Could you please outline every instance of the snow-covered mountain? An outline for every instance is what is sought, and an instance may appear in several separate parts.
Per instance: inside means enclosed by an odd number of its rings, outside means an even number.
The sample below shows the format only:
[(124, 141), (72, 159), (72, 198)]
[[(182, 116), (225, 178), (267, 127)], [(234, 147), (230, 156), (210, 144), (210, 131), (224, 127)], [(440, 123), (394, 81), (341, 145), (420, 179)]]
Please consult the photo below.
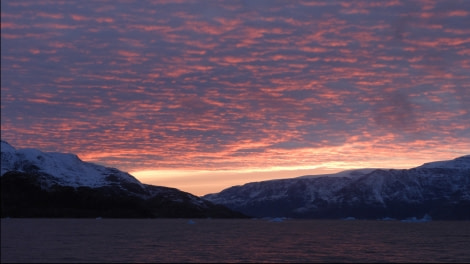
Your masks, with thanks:
[(81, 161), (76, 155), (52, 152), (45, 152), (35, 149), (16, 149), (8, 143), (1, 140), (1, 160), (2, 216), (42, 216), (46, 217), (55, 216), (66, 217), (71, 216), (82, 217), (99, 216), (122, 217), (242, 217), (244, 216), (223, 206), (214, 204), (206, 200), (188, 193), (172, 188), (144, 184), (131, 175), (116, 169)]
[[(131, 175), (120, 171), (114, 168), (109, 168), (91, 163), (84, 162), (75, 155), (55, 152), (42, 152), (36, 149), (21, 149), (17, 150), (5, 141), (1, 141), (1, 175), (11, 171), (30, 173), (34, 173), (38, 175), (43, 179), (42, 183), (44, 188), (55, 185), (59, 185), (75, 187), (84, 186), (94, 188), (112, 185), (118, 185), (124, 190), (130, 190), (139, 195), (147, 195), (144, 185)], [(132, 186), (132, 188), (127, 187)]]
[(310, 218), (344, 218), (349, 217), (371, 219), (391, 218), (402, 219), (413, 217), (421, 217), (427, 214), (435, 219), (470, 220), (470, 154), (453, 160), (428, 163), (412, 169), (365, 169), (346, 171), (336, 174), (315, 176), (304, 176), (296, 178), (248, 183), (242, 186), (236, 186), (226, 189), (219, 193), (205, 195), (203, 198), (249, 215), (257, 217), (287, 217)]

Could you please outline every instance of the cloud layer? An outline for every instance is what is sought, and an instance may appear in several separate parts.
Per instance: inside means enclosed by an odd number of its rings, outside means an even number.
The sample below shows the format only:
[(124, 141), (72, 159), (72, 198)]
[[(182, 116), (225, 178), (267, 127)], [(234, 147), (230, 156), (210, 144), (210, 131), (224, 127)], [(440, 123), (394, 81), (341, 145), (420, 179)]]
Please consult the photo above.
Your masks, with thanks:
[(74, 152), (84, 159), (130, 171), (157, 169), (233, 170), (250, 168), (327, 166), (384, 165), (406, 166), (413, 160), (427, 161), (470, 153), (470, 1), (259, 1), (49, 1), (45, 0), (17, 1), (1, 1), (1, 133), (3, 138), (17, 147), (36, 147), (52, 151)]

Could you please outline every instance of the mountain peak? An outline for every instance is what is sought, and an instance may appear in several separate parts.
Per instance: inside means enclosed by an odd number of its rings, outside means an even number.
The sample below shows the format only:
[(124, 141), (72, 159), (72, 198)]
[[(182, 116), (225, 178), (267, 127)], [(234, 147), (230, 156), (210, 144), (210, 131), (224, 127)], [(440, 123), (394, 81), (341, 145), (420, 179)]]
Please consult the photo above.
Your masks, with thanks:
[(429, 168), (427, 169), (434, 168), (453, 168), (451, 169), (469, 168), (470, 166), (470, 155), (466, 155), (464, 156), (458, 157), (452, 160), (438, 161), (425, 163), (417, 168)]
[(117, 180), (133, 184), (143, 189), (143, 186), (137, 179), (130, 175), (113, 168), (109, 168), (95, 164), (81, 161), (78, 156), (74, 154), (54, 152), (43, 152), (37, 149), (32, 148), (16, 149), (6, 142), (2, 140), (1, 145), (1, 175), (3, 176), (6, 172), (13, 171), (28, 173), (35, 173), (47, 176), (48, 181), (47, 185), (58, 184), (65, 186), (77, 187), (81, 186), (96, 187), (106, 186), (113, 182), (116, 183)]
[(11, 153), (12, 152), (16, 151), (16, 149), (7, 142), (3, 140), (1, 140), (1, 152)]
[(1, 146), (1, 176), (2, 216), (23, 217), (139, 217), (218, 217), (226, 218), (246, 216), (188, 193), (173, 188), (143, 184), (133, 176), (117, 169), (82, 161), (77, 155), (57, 152), (43, 152), (35, 148), (16, 149), (2, 139)]

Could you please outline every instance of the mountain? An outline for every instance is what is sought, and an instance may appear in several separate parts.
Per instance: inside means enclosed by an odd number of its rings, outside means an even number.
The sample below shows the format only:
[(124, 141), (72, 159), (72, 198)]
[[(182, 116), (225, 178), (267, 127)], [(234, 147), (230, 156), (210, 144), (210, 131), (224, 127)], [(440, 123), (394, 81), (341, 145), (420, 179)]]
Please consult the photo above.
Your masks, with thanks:
[(115, 169), (81, 161), (76, 155), (52, 152), (42, 152), (36, 149), (16, 149), (2, 139), (1, 144), (1, 217), (101, 217), (144, 218), (167, 217), (198, 218), (206, 217), (221, 218), (244, 218), (244, 215), (191, 194), (172, 188), (144, 184), (129, 174)]
[(401, 219), (427, 217), (437, 220), (470, 220), (470, 154), (453, 160), (428, 163), (412, 169), (365, 169), (345, 171), (337, 174), (317, 176), (304, 176), (295, 178), (248, 183), (242, 186), (233, 186), (218, 193), (202, 196), (207, 200), (226, 206), (234, 210), (256, 217), (326, 218), (330, 219), (347, 218), (370, 219)]

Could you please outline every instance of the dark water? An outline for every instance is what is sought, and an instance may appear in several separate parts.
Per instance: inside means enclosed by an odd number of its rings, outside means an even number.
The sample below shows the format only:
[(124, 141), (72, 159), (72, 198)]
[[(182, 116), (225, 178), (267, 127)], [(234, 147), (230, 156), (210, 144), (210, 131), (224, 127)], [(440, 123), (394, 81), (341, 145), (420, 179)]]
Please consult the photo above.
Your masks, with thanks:
[(247, 220), (193, 219), (194, 223), (186, 219), (1, 219), (1, 262), (169, 262), (337, 262), (470, 262), (470, 222), (446, 222), (434, 221), (423, 223), (405, 223), (397, 221), (368, 221), (286, 220), (282, 222), (270, 222), (266, 220)]

